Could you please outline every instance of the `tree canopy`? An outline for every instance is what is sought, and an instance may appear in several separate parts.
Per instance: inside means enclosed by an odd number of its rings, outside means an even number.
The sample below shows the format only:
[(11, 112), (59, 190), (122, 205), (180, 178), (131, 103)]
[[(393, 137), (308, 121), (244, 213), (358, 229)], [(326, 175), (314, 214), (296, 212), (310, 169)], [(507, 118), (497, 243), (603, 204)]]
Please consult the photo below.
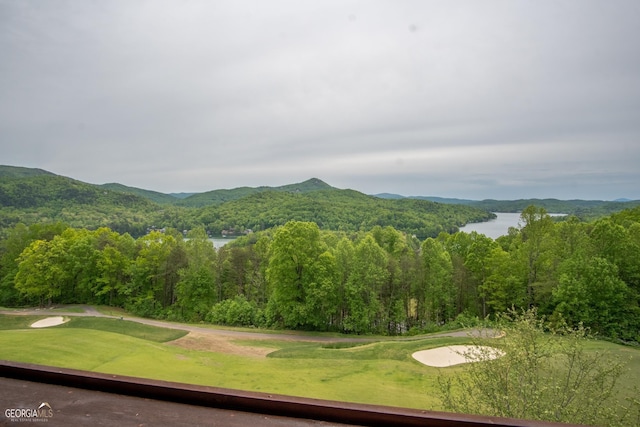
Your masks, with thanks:
[(16, 225), (0, 243), (0, 304), (90, 303), (119, 305), (142, 315), (195, 321), (210, 320), (212, 307), (231, 299), (235, 305), (217, 307), (224, 312), (231, 307), (253, 310), (252, 321), (261, 326), (337, 331), (361, 334), (372, 333), (395, 334), (428, 330), (434, 326), (453, 322), (458, 318), (496, 316), (510, 309), (535, 307), (551, 319), (563, 319), (571, 326), (584, 325), (598, 335), (628, 341), (639, 341), (640, 319), (639, 293), (640, 227), (637, 209), (586, 223), (574, 217), (561, 222), (552, 222), (544, 209), (532, 207), (522, 213), (521, 227), (495, 240), (474, 232), (443, 233), (423, 240), (389, 226), (376, 225), (368, 230), (329, 231), (310, 221), (293, 221), (243, 237), (215, 251), (204, 227), (194, 228), (185, 241), (183, 233), (173, 229), (151, 232), (136, 239), (104, 227), (92, 231), (59, 225)]

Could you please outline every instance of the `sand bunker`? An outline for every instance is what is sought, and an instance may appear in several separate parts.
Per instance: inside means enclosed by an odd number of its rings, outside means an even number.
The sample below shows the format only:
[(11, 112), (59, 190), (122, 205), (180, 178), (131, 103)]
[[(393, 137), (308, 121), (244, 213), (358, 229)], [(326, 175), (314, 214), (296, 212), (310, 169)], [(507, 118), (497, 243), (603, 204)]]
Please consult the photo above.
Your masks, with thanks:
[(31, 325), (32, 328), (41, 328), (54, 326), (59, 325), (65, 323), (64, 317), (60, 316), (53, 316), (55, 317), (50, 317), (37, 321), (32, 324)]
[(432, 349), (419, 351), (412, 354), (412, 357), (423, 364), (434, 367), (446, 367), (464, 363), (493, 359), (503, 356), (503, 352), (492, 347), (467, 346), (463, 345), (456, 345), (452, 346), (442, 347)]

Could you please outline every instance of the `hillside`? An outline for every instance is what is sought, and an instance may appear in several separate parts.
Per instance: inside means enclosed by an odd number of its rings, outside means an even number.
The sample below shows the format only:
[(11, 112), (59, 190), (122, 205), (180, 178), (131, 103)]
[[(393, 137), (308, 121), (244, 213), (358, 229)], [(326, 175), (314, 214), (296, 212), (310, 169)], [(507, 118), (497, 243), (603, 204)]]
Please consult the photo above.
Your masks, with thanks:
[(382, 193), (374, 196), (385, 199), (402, 200), (406, 199), (427, 200), (439, 203), (471, 206), (492, 212), (520, 212), (529, 206), (533, 205), (545, 208), (548, 212), (555, 213), (563, 213), (576, 216), (585, 220), (596, 218), (626, 209), (632, 208), (636, 206), (640, 206), (640, 200), (630, 200), (626, 199), (613, 201), (593, 200), (562, 200), (549, 198), (543, 199), (493, 200), (495, 199), (475, 200), (437, 197), (429, 196), (411, 196), (407, 197), (396, 194)]
[(99, 186), (108, 190), (124, 194), (130, 194), (145, 198), (159, 204), (174, 204), (180, 200), (180, 199), (171, 195), (153, 191), (130, 187), (117, 183), (106, 183)]
[(470, 206), (478, 207), (484, 209), (496, 212), (520, 212), (528, 206), (533, 205), (545, 208), (549, 212), (571, 214), (586, 220), (606, 215), (626, 209), (632, 208), (636, 206), (640, 206), (640, 201), (618, 202), (613, 201), (591, 200), (570, 200), (546, 199), (522, 199), (510, 201), (487, 200), (471, 203)]
[(377, 225), (390, 226), (421, 238), (435, 236), (442, 231), (453, 232), (466, 223), (483, 221), (492, 218), (491, 212), (517, 212), (532, 204), (543, 207), (549, 212), (575, 214), (584, 219), (590, 219), (637, 206), (640, 202), (619, 202), (543, 199), (504, 201), (493, 200), (473, 201), (454, 199), (418, 197), (409, 198), (391, 194), (371, 196), (352, 190), (336, 189), (316, 177), (303, 182), (275, 187), (245, 187), (212, 191), (191, 195), (182, 199), (171, 195), (130, 187), (115, 183), (100, 185), (89, 184), (42, 170), (0, 165), (0, 233), (20, 222), (28, 224), (58, 221), (76, 227), (93, 228), (107, 226), (121, 233), (125, 232), (138, 236), (145, 234), (149, 228), (173, 228), (181, 231), (204, 225), (213, 236), (222, 233), (239, 234), (246, 230), (264, 230), (294, 220), (316, 222), (322, 229), (347, 231), (366, 230)]
[(12, 227), (19, 222), (30, 224), (42, 222), (63, 222), (71, 226), (94, 228), (106, 226), (118, 231), (139, 234), (143, 233), (148, 225), (149, 219), (158, 209), (158, 205), (142, 197), (108, 190), (95, 185), (48, 173), (29, 173), (25, 172), (18, 176), (0, 179), (0, 229)]
[(18, 178), (22, 178), (41, 175), (46, 175), (55, 176), (55, 174), (41, 169), (20, 167), (3, 165), (0, 165), (0, 178), (5, 179)]
[(29, 224), (58, 221), (72, 226), (94, 229), (105, 225), (121, 233), (125, 232), (138, 236), (145, 234), (149, 228), (173, 228), (181, 231), (204, 225), (210, 233), (216, 235), (222, 233), (238, 234), (248, 229), (263, 230), (295, 220), (316, 222), (322, 229), (352, 231), (388, 225), (422, 238), (436, 235), (442, 231), (452, 232), (465, 223), (486, 220), (493, 214), (475, 207), (448, 205), (419, 200), (384, 200), (355, 191), (335, 189), (316, 177), (303, 182), (277, 187), (246, 187), (229, 190), (218, 190), (194, 195), (182, 200), (169, 195), (125, 186), (120, 184), (93, 185), (43, 171), (20, 168), (3, 168), (8, 178), (0, 180), (0, 230), (10, 228), (19, 222)]
[(284, 224), (290, 220), (316, 222), (322, 229), (351, 231), (364, 230), (377, 226), (390, 226), (421, 238), (437, 236), (441, 232), (456, 232), (458, 227), (467, 223), (483, 221), (494, 217), (492, 213), (471, 207), (440, 204), (428, 201), (406, 199), (398, 200), (386, 200), (367, 195), (353, 190), (328, 189), (298, 193), (279, 191), (265, 191), (219, 205), (203, 208), (197, 221), (216, 234), (225, 230), (233, 230), (238, 233), (245, 229), (262, 230)]
[(321, 180), (316, 178), (312, 178), (304, 182), (275, 187), (264, 186), (258, 187), (242, 187), (231, 189), (222, 189), (199, 193), (193, 195), (180, 200), (176, 204), (181, 206), (198, 207), (213, 205), (218, 205), (227, 202), (241, 199), (250, 195), (270, 191), (300, 193), (322, 190), (334, 188)]

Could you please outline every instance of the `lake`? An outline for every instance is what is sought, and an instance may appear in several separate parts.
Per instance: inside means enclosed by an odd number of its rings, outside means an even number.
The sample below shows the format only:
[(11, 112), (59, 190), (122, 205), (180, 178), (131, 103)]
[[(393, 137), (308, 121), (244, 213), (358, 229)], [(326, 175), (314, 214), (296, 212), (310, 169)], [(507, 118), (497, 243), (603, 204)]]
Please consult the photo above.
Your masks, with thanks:
[(506, 213), (494, 212), (497, 216), (497, 218), (486, 222), (476, 223), (470, 223), (460, 228), (460, 230), (470, 234), (473, 230), (478, 233), (483, 234), (490, 238), (495, 239), (501, 236), (508, 234), (509, 227), (517, 227), (521, 213)]
[(215, 248), (218, 249), (222, 247), (228, 243), (234, 240), (234, 238), (210, 238), (207, 240), (211, 241)]
[[(511, 227), (518, 227), (518, 221), (519, 223), (521, 213), (506, 213), (494, 212), (497, 216), (497, 218), (486, 222), (476, 223), (470, 223), (460, 228), (460, 230), (470, 234), (473, 231), (483, 234), (490, 238), (495, 239), (501, 236), (508, 234), (508, 229)], [(549, 213), (548, 216), (564, 216), (567, 214)]]

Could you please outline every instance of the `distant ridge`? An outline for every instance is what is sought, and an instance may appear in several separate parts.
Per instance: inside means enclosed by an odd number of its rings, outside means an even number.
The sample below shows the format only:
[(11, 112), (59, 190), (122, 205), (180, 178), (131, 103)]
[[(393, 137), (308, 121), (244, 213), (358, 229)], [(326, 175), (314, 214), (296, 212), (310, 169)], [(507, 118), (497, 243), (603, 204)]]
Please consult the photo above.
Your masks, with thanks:
[(176, 193), (168, 194), (126, 186), (122, 184), (114, 183), (103, 184), (99, 186), (112, 191), (140, 196), (160, 204), (174, 204), (187, 207), (199, 207), (218, 204), (239, 199), (249, 195), (266, 191), (283, 191), (295, 193), (303, 193), (334, 188), (317, 178), (312, 178), (300, 183), (289, 184), (277, 187), (262, 186), (258, 187), (240, 187), (232, 189), (223, 189), (213, 190), (201, 193)]
[(140, 189), (138, 188), (126, 186), (122, 184), (116, 183), (109, 183), (103, 184), (98, 186), (115, 192), (126, 194), (130, 194), (142, 197), (160, 204), (174, 204), (177, 200), (177, 198), (171, 195), (166, 194), (149, 190)]
[(463, 204), (468, 205), (479, 202), (476, 200), (463, 199), (451, 198), (447, 198), (431, 196), (404, 196), (396, 194), (390, 193), (380, 193), (373, 196), (385, 199), (407, 199), (426, 200), (435, 202), (439, 203), (450, 204)]
[(533, 205), (545, 208), (549, 213), (563, 213), (576, 215), (583, 218), (587, 218), (618, 211), (640, 205), (640, 200), (618, 199), (613, 201), (597, 200), (582, 200), (578, 199), (570, 200), (562, 200), (550, 198), (544, 199), (539, 199), (497, 200), (493, 199), (475, 200), (437, 197), (431, 196), (406, 196), (390, 193), (380, 193), (372, 196), (384, 199), (397, 200), (405, 199), (426, 200), (438, 203), (447, 204), (466, 205), (492, 212), (497, 212), (514, 213), (523, 211), (526, 207)]
[(55, 176), (56, 174), (41, 169), (12, 166), (4, 165), (0, 165), (0, 177), (7, 178), (21, 178), (42, 175), (48, 175)]
[(384, 199), (392, 199), (390, 200), (399, 199), (403, 199), (407, 197), (398, 194), (386, 193), (378, 193), (380, 194), (375, 194), (372, 196)]
[(253, 194), (269, 191), (300, 193), (305, 193), (322, 190), (336, 189), (318, 178), (312, 178), (303, 182), (275, 187), (264, 186), (258, 187), (242, 187), (231, 189), (226, 189), (214, 190), (202, 193), (198, 193), (180, 200), (177, 204), (181, 206), (200, 207), (210, 205), (217, 205), (223, 203), (240, 199)]
[(243, 187), (195, 194), (181, 199), (175, 196), (113, 183), (100, 185), (86, 183), (39, 169), (5, 166), (0, 166), (0, 234), (20, 222), (26, 225), (57, 222), (73, 227), (86, 228), (108, 227), (115, 231), (136, 236), (145, 235), (149, 230), (166, 228), (183, 231), (203, 225), (211, 235), (249, 233), (282, 225), (291, 220), (314, 222), (324, 229), (350, 231), (366, 229), (376, 226), (390, 226), (421, 239), (436, 236), (442, 232), (454, 232), (467, 223), (484, 221), (494, 217), (493, 212), (519, 212), (531, 205), (544, 208), (551, 213), (573, 214), (586, 221), (639, 206), (640, 201), (600, 201), (540, 199), (470, 201), (435, 197), (406, 197), (388, 193), (377, 197), (349, 189), (336, 189), (318, 178), (276, 187)]
[(193, 193), (181, 192), (179, 193), (169, 193), (169, 195), (174, 197), (178, 199), (183, 199), (191, 196), (198, 193)]
[[(491, 212), (520, 212), (528, 206), (533, 205), (545, 208), (548, 212), (557, 213), (574, 214), (584, 219), (630, 208), (640, 205), (640, 200), (630, 200), (626, 198), (620, 198), (613, 201), (593, 200), (528, 199), (510, 200), (497, 200), (491, 199), (475, 200), (439, 197), (433, 196), (407, 196), (391, 193), (378, 193), (370, 196), (381, 199), (396, 200), (421, 200), (434, 202), (442, 204), (465, 205)], [(318, 178), (311, 178), (303, 182), (273, 187), (268, 186), (252, 187), (241, 187), (230, 189), (220, 189), (199, 193), (176, 193), (168, 194), (132, 187), (117, 183), (111, 183), (99, 185), (82, 183), (91, 186), (123, 195), (135, 196), (165, 206), (195, 207), (214, 206), (241, 199), (250, 195), (266, 192), (285, 192), (295, 194), (301, 194), (325, 190), (338, 190)], [(8, 180), (36, 178), (45, 176), (63, 178), (63, 176), (41, 169), (4, 165), (0, 165), (0, 179)], [(44, 193), (37, 197), (47, 197)], [(82, 182), (74, 180), (77, 184)]]
[[(203, 225), (210, 235), (242, 235), (283, 225), (290, 221), (314, 221), (321, 229), (351, 231), (378, 226), (390, 226), (418, 238), (434, 237), (443, 232), (455, 232), (462, 224), (487, 220), (494, 215), (475, 207), (446, 205), (423, 200), (386, 200), (367, 195), (355, 190), (334, 188), (318, 178), (312, 178), (303, 182), (275, 187), (245, 187), (229, 190), (217, 190), (181, 199), (165, 194), (129, 187), (115, 183), (100, 185), (86, 183), (62, 176), (35, 171), (3, 168), (4, 175), (17, 178), (0, 178), (0, 233), (20, 222), (26, 225), (55, 222), (73, 227), (93, 229), (103, 227), (133, 236), (143, 236), (151, 230), (187, 231)], [(195, 202), (195, 206), (181, 205), (186, 201)]]

